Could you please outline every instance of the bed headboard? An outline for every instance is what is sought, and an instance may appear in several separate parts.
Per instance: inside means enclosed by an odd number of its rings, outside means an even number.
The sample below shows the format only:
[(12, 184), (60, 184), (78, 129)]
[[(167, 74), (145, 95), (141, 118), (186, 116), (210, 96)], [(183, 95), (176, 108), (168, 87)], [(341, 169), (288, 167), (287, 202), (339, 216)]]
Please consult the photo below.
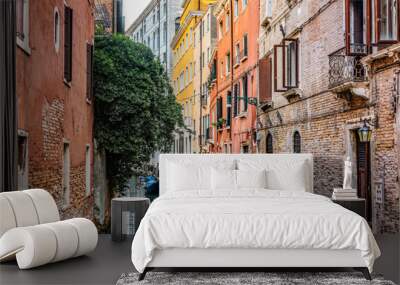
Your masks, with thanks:
[(166, 186), (168, 178), (167, 171), (167, 165), (168, 161), (175, 162), (181, 164), (189, 164), (210, 165), (210, 166), (216, 163), (225, 163), (232, 164), (236, 161), (245, 160), (247, 161), (252, 160), (264, 163), (270, 167), (278, 163), (281, 165), (286, 163), (286, 164), (306, 162), (304, 164), (306, 176), (307, 192), (313, 192), (313, 158), (312, 154), (161, 154), (159, 158), (160, 196), (166, 192)]

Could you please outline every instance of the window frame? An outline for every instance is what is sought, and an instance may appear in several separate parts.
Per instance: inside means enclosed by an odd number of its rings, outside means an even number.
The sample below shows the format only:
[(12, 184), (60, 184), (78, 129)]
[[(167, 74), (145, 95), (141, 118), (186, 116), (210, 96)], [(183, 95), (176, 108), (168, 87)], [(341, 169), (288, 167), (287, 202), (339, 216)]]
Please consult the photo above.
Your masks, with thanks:
[[(273, 67), (274, 75), (274, 92), (285, 92), (290, 89), (298, 88), (299, 84), (299, 46), (298, 39), (291, 38), (283, 39), (281, 43), (277, 45), (274, 45), (274, 69)], [(286, 57), (287, 59), (287, 51), (288, 51), (286, 42), (294, 43), (295, 45), (296, 51), (295, 55), (296, 57), (294, 62), (295, 66), (295, 85), (288, 85), (286, 79), (287, 65)], [(278, 85), (278, 60), (280, 61), (281, 65), (282, 89)], [(282, 55), (281, 59), (278, 59), (278, 53), (278, 49), (282, 49)]]
[[(73, 9), (66, 5), (64, 5), (64, 81), (69, 84), (72, 82), (73, 66), (73, 27), (74, 29), (73, 21), (74, 17), (73, 16)], [(68, 48), (68, 54), (67, 51), (67, 46)], [(70, 24), (69, 26), (66, 24)], [(66, 19), (69, 18), (68, 20)]]
[[(22, 1), (22, 18), (21, 16), (22, 24), (22, 28), (21, 26), (22, 31), (22, 35), (18, 33), (20, 32), (16, 29), (16, 40), (17, 46), (21, 48), (23, 51), (29, 55), (31, 54), (30, 43), (29, 45), (30, 33), (30, 15), (29, 0), (19, 0)], [(16, 11), (16, 24), (18, 20), (17, 15), (18, 11)]]
[(399, 0), (395, 0), (397, 5), (397, 33), (397, 39), (389, 40), (382, 40), (380, 39), (381, 33), (381, 22), (382, 24), (381, 17), (382, 19), (381, 10), (381, 1), (383, 0), (375, 0), (375, 5), (376, 17), (375, 21), (376, 21), (375, 25), (376, 31), (375, 30), (376, 38), (376, 42), (379, 44), (392, 44), (396, 43), (400, 41), (400, 2)]
[(247, 58), (248, 56), (248, 35), (246, 32), (243, 36), (243, 58)]
[(273, 154), (273, 137), (271, 133), (269, 131), (266, 137), (266, 153), (269, 154)]
[(351, 32), (351, 4), (353, 0), (345, 0), (345, 43), (346, 55), (350, 56), (363, 55), (368, 54), (372, 52), (372, 47), (377, 46), (384, 46), (400, 42), (400, 1), (397, 0), (397, 39), (391, 40), (380, 40), (381, 34), (381, 0), (365, 0), (365, 11), (363, 11), (364, 16), (365, 28), (364, 32), (365, 34), (365, 44), (366, 46), (365, 51), (352, 51)]
[(86, 99), (88, 103), (91, 103), (93, 99), (93, 70), (94, 50), (94, 45), (88, 42), (87, 41), (86, 47), (87, 53), (86, 51), (87, 59), (87, 82)]
[(301, 136), (299, 131), (297, 130), (295, 130), (292, 137), (293, 139), (293, 153), (301, 153), (302, 149), (301, 144)]

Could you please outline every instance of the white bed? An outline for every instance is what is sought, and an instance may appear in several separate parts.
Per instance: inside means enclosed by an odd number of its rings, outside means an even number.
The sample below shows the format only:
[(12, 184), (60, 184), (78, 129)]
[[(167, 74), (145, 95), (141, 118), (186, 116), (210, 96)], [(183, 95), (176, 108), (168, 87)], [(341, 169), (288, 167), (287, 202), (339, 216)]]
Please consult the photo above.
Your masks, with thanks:
[[(144, 278), (146, 271), (153, 268), (212, 267), (257, 268), (276, 267), (347, 267), (361, 268), (366, 278), (370, 278), (369, 273), (372, 269), (374, 261), (380, 254), (379, 250), (367, 222), (358, 215), (335, 204), (325, 197), (313, 194), (313, 155), (305, 154), (247, 155), (174, 155), (160, 155), (160, 197), (154, 201), (140, 225), (132, 245), (132, 261), (137, 270), (142, 273), (140, 279)], [(198, 169), (193, 177), (191, 171), (197, 167)], [(264, 180), (267, 185), (260, 187)]]

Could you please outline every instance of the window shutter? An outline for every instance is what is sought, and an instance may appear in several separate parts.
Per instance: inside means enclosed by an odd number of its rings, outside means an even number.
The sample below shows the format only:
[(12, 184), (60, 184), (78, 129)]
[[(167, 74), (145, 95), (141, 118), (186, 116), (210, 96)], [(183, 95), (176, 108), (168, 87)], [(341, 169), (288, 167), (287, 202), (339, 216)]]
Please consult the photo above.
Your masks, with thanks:
[(235, 85), (234, 88), (234, 98), (233, 102), (234, 108), (234, 112), (233, 116), (236, 117), (238, 114), (238, 98), (237, 85)]
[(65, 9), (64, 30), (65, 31), (64, 38), (64, 77), (67, 82), (71, 82), (72, 78), (72, 40), (73, 32), (72, 34), (73, 28), (73, 10), (65, 5)]
[(272, 100), (272, 59), (269, 55), (267, 58), (264, 58), (260, 60), (259, 65), (259, 97), (260, 103), (264, 103), (269, 102)]
[(90, 102), (92, 100), (93, 96), (93, 45), (89, 44), (87, 44), (87, 98)]

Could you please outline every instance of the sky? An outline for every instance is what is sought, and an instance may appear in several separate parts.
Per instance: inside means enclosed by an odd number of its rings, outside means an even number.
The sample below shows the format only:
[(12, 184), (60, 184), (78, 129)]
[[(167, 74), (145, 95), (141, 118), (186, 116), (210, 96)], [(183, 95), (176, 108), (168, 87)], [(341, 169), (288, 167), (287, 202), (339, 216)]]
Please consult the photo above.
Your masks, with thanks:
[(125, 26), (125, 30), (126, 28), (127, 30), (137, 17), (145, 8), (150, 2), (152, 0), (124, 0), (123, 4), (124, 6)]

